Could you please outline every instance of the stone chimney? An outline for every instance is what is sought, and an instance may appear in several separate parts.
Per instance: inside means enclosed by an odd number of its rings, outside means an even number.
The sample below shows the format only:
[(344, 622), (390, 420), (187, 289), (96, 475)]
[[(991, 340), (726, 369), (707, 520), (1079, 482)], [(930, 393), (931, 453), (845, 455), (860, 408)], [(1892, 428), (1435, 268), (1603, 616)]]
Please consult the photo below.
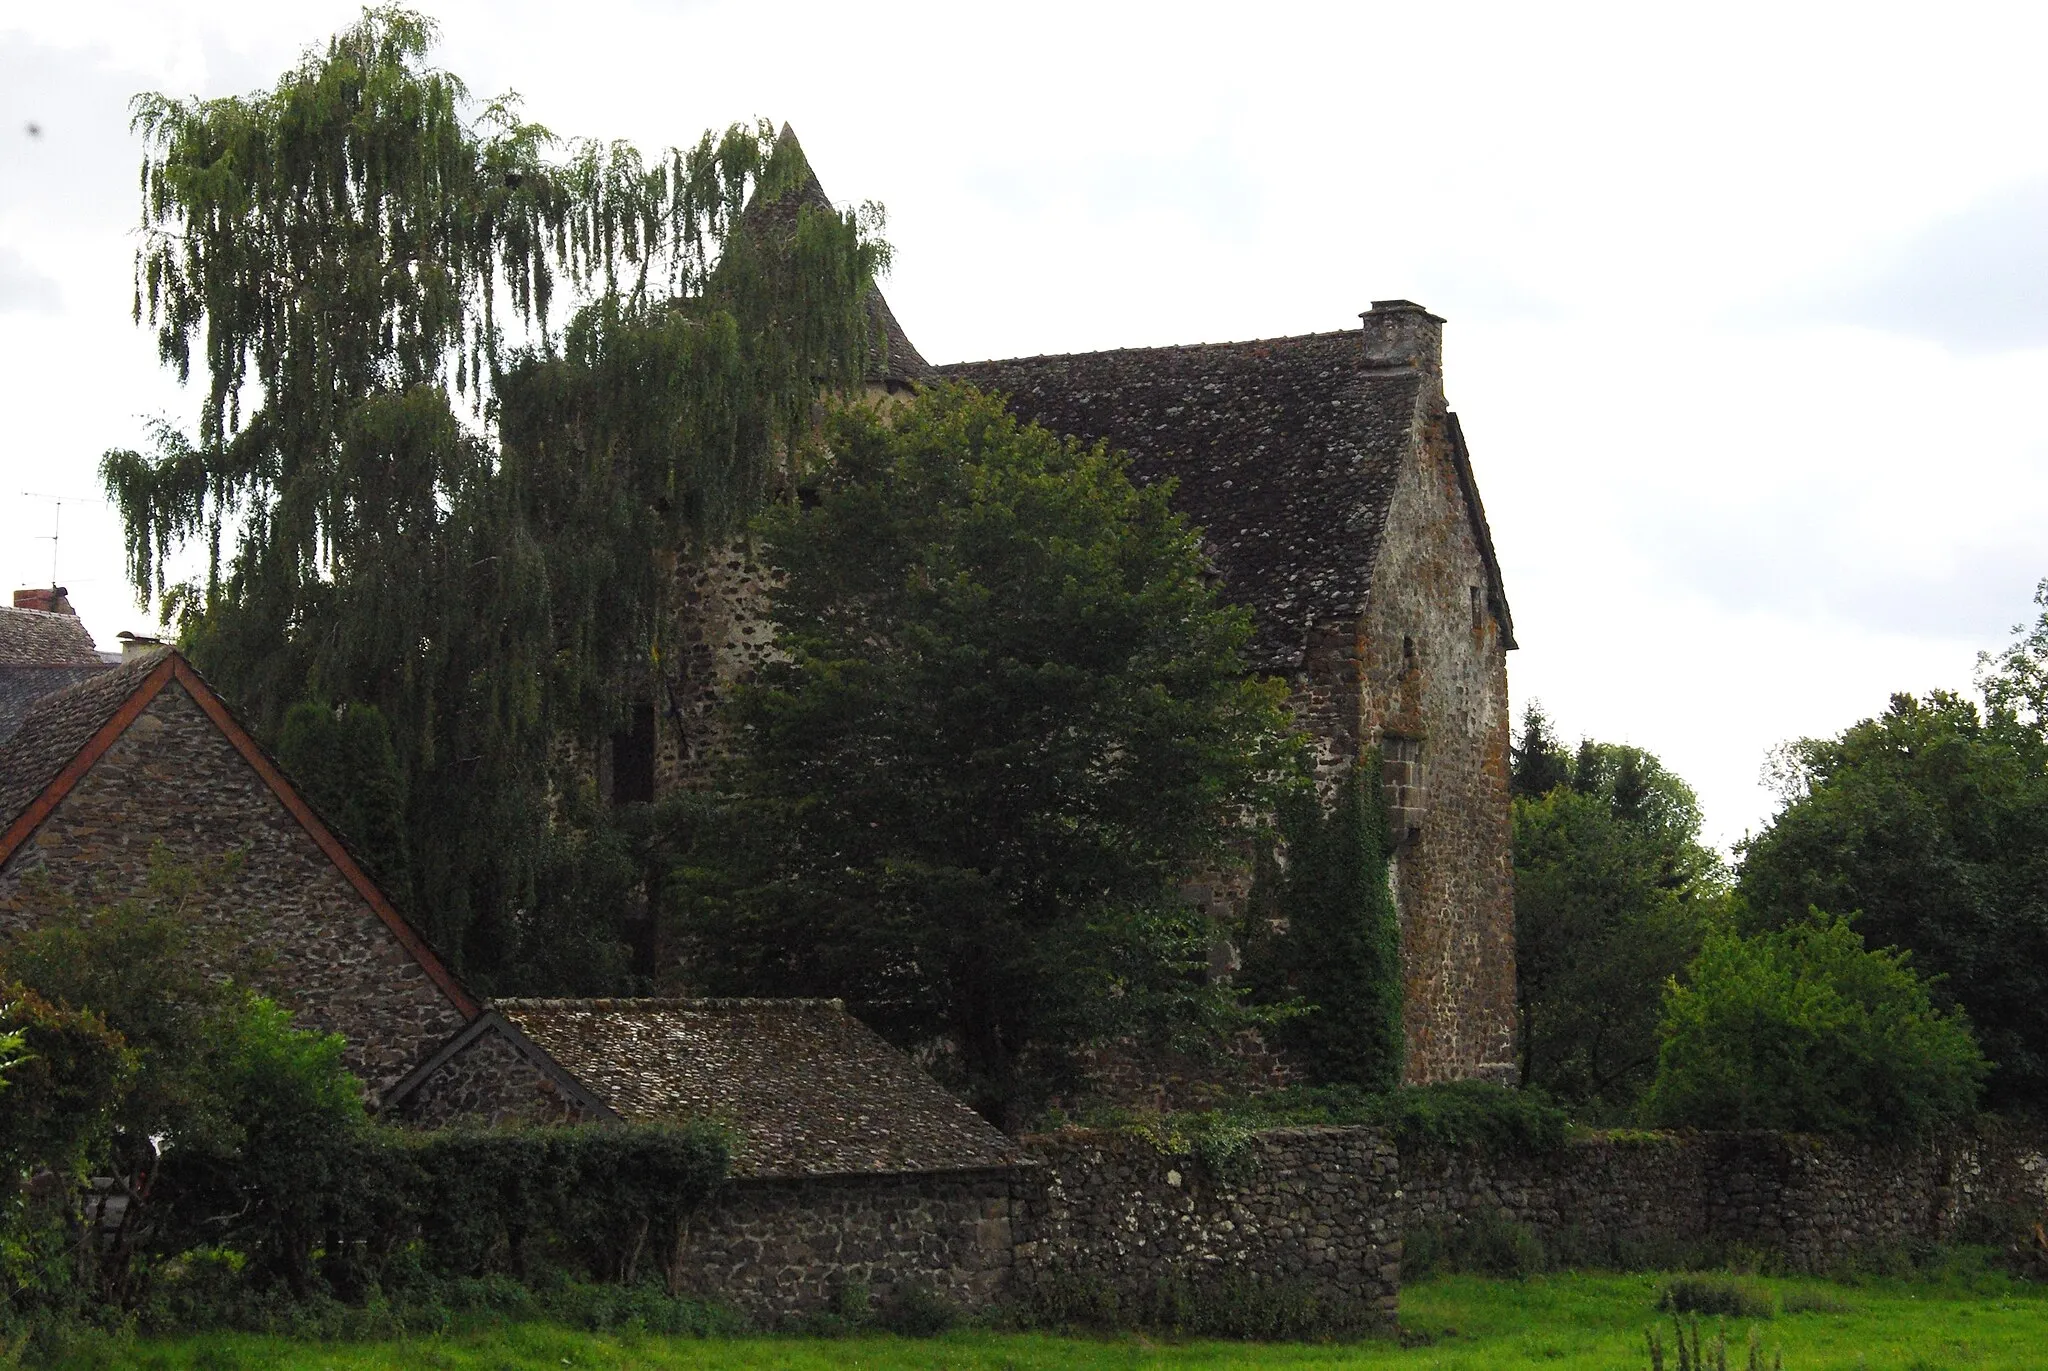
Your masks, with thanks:
[(121, 660), (126, 661), (161, 646), (159, 639), (123, 630), (115, 636), (120, 644)]
[(48, 588), (18, 589), (13, 592), (13, 608), (76, 616), (75, 611), (68, 599), (67, 588), (58, 586)]
[(1368, 356), (1374, 364), (1386, 367), (1404, 367), (1419, 370), (1432, 379), (1440, 391), (1442, 379), (1442, 320), (1411, 300), (1394, 299), (1374, 301), (1369, 312), (1361, 314)]

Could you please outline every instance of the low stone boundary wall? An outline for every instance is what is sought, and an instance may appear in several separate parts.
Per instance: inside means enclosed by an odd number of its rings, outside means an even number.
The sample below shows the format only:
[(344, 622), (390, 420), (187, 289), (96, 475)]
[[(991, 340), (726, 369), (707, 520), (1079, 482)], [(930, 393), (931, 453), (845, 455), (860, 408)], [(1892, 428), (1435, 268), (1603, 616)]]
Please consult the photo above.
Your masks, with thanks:
[(1360, 1126), (1263, 1131), (1212, 1164), (1125, 1133), (1076, 1132), (1025, 1139), (1035, 1163), (1005, 1171), (733, 1181), (690, 1224), (680, 1267), (693, 1291), (770, 1320), (831, 1306), (847, 1287), (862, 1286), (879, 1302), (915, 1285), (968, 1310), (1092, 1291), (1126, 1310), (1142, 1310), (1166, 1286), (1188, 1297), (1258, 1285), (1278, 1299), (1307, 1299), (1353, 1326), (1394, 1323), (1404, 1234), (1494, 1214), (1534, 1230), (1553, 1260), (1592, 1266), (1662, 1266), (1747, 1246), (1793, 1269), (1822, 1270), (1873, 1251), (1973, 1235), (1973, 1215), (2029, 1224), (2048, 1213), (2048, 1134), (1992, 1130), (1917, 1149), (1886, 1149), (1774, 1133), (1627, 1133), (1578, 1139), (1547, 1155), (1396, 1147), (1382, 1131)]
[(1410, 1149), (1401, 1155), (1403, 1229), (1457, 1226), (1487, 1211), (1532, 1228), (1554, 1258), (1594, 1265), (1629, 1266), (1666, 1263), (1739, 1245), (1767, 1252), (1791, 1270), (1823, 1270), (1862, 1254), (1958, 1237), (1976, 1214), (2048, 1213), (2048, 1138), (2018, 1133), (1957, 1137), (1919, 1148), (1881, 1147), (1775, 1133), (1647, 1133), (1578, 1139), (1551, 1154), (1498, 1154), (1435, 1148)]
[(1005, 1295), (1013, 1262), (1013, 1172), (996, 1171), (731, 1181), (708, 1207), (690, 1219), (678, 1265), (691, 1292), (770, 1319), (831, 1307), (845, 1288), (863, 1286), (877, 1301), (887, 1301), (907, 1286), (919, 1286), (964, 1309), (985, 1309)]
[(1014, 1277), (1020, 1296), (1053, 1282), (1081, 1282), (1140, 1304), (1162, 1283), (1179, 1283), (1199, 1293), (1225, 1282), (1256, 1280), (1353, 1313), (1362, 1322), (1392, 1325), (1396, 1314), (1400, 1252), (1399, 1155), (1383, 1132), (1362, 1127), (1272, 1129), (1253, 1136), (1235, 1153), (1214, 1167), (1189, 1154), (1164, 1154), (1144, 1139), (1109, 1133), (1060, 1134), (1026, 1140), (1043, 1164), (1035, 1173), (1020, 1173), (1014, 1227), (1017, 1243)]

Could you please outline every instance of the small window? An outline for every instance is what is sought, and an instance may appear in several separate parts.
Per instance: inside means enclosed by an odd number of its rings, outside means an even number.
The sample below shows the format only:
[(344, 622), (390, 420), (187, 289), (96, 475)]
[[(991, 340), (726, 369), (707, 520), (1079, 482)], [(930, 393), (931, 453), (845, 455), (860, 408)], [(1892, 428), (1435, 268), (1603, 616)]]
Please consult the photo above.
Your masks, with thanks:
[(1475, 630), (1483, 628), (1484, 622), (1482, 600), (1480, 588), (1472, 585), (1469, 589), (1472, 626)]
[(612, 802), (616, 805), (653, 802), (654, 794), (656, 737), (654, 708), (651, 702), (639, 701), (628, 707), (627, 728), (612, 735)]

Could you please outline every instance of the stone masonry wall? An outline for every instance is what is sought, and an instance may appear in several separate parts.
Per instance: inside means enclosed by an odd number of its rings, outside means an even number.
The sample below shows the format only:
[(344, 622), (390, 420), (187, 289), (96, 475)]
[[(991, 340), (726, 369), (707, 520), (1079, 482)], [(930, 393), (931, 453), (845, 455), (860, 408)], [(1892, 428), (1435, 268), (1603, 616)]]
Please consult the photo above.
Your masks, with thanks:
[(715, 713), (733, 686), (752, 674), (773, 655), (773, 632), (766, 605), (772, 576), (742, 539), (699, 550), (689, 550), (678, 558), (670, 581), (674, 611), (661, 669), (666, 679), (665, 696), (655, 701), (658, 723), (657, 793), (706, 785), (726, 749)]
[(1402, 929), (1407, 1080), (1416, 1083), (1475, 1076), (1510, 1083), (1514, 1076), (1515, 976), (1507, 673), (1502, 630), (1490, 609), (1489, 581), (1450, 448), (1446, 419), (1440, 405), (1427, 407), (1417, 452), (1398, 480), (1355, 649), (1365, 669), (1361, 746), (1382, 748), (1396, 828), (1395, 884)]
[(1199, 1290), (1222, 1275), (1259, 1277), (1303, 1289), (1332, 1304), (1361, 1311), (1372, 1321), (1390, 1325), (1396, 1317), (1400, 1252), (1398, 1156), (1384, 1134), (1369, 1128), (1276, 1129), (1255, 1135), (1217, 1178), (1191, 1155), (1164, 1155), (1142, 1139), (1102, 1133), (1061, 1134), (1029, 1140), (1044, 1166), (1018, 1179), (1016, 1282), (1022, 1296), (1039, 1283), (1076, 1280), (1139, 1298), (1162, 1280), (1181, 1280)]
[(1492, 1155), (1457, 1150), (1413, 1149), (1402, 1155), (1402, 1231), (1457, 1226), (1486, 1211), (1532, 1228), (1554, 1258), (1593, 1265), (1634, 1266), (1735, 1246), (1764, 1250), (1789, 1269), (1819, 1271), (1868, 1252), (1956, 1238), (1978, 1214), (2048, 1216), (2048, 1138), (2018, 1134), (1951, 1138), (1919, 1148), (1890, 1148), (1771, 1133), (1635, 1134), (1575, 1141), (1548, 1155)]
[(179, 683), (169, 683), (0, 870), (0, 928), (21, 929), (36, 919), (35, 901), (23, 880), (40, 870), (55, 889), (89, 899), (120, 899), (145, 893), (152, 849), (160, 841), (177, 862), (200, 867), (239, 850), (242, 865), (202, 902), (205, 926), (236, 965), (247, 959), (252, 983), (290, 1009), (301, 1026), (345, 1035), (348, 1066), (378, 1095), (463, 1026), (464, 1018)]
[(584, 1109), (560, 1090), (552, 1076), (529, 1060), (500, 1032), (484, 1031), (450, 1057), (396, 1105), (400, 1122), (417, 1127), (490, 1126), (584, 1122)]
[(876, 1301), (886, 1301), (904, 1287), (920, 1286), (965, 1309), (988, 1309), (1006, 1292), (1014, 1258), (1011, 1173), (993, 1171), (889, 1176), (843, 1176), (785, 1180), (740, 1180), (728, 1184), (711, 1206), (691, 1219), (678, 1265), (684, 1284), (695, 1293), (771, 1319), (829, 1307), (848, 1287), (863, 1286)]

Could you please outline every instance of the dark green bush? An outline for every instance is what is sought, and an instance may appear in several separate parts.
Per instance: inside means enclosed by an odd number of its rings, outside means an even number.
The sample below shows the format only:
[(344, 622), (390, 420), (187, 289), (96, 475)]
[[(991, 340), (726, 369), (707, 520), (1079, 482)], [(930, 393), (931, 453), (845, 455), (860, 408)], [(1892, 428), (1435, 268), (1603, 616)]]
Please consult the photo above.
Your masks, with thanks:
[(1641, 1107), (1649, 1123), (1725, 1129), (1763, 1129), (1913, 1140), (1970, 1116), (1987, 1066), (1961, 1013), (1939, 1011), (1904, 953), (1868, 950), (1847, 920), (1817, 915), (1798, 925), (1748, 938), (1715, 933), (1689, 969), (1686, 982), (1667, 991), (1657, 1075)]
[(1531, 1227), (1512, 1221), (1496, 1209), (1476, 1209), (1460, 1221), (1415, 1225), (1403, 1234), (1402, 1280), (1413, 1280), (1436, 1274), (1467, 1273), (1517, 1279), (1544, 1272), (1551, 1265), (1543, 1243)]
[(1749, 1319), (1769, 1319), (1776, 1313), (1775, 1301), (1767, 1289), (1743, 1280), (1700, 1275), (1679, 1277), (1663, 1286), (1657, 1306), (1660, 1311), (1670, 1313), (1702, 1314)]

